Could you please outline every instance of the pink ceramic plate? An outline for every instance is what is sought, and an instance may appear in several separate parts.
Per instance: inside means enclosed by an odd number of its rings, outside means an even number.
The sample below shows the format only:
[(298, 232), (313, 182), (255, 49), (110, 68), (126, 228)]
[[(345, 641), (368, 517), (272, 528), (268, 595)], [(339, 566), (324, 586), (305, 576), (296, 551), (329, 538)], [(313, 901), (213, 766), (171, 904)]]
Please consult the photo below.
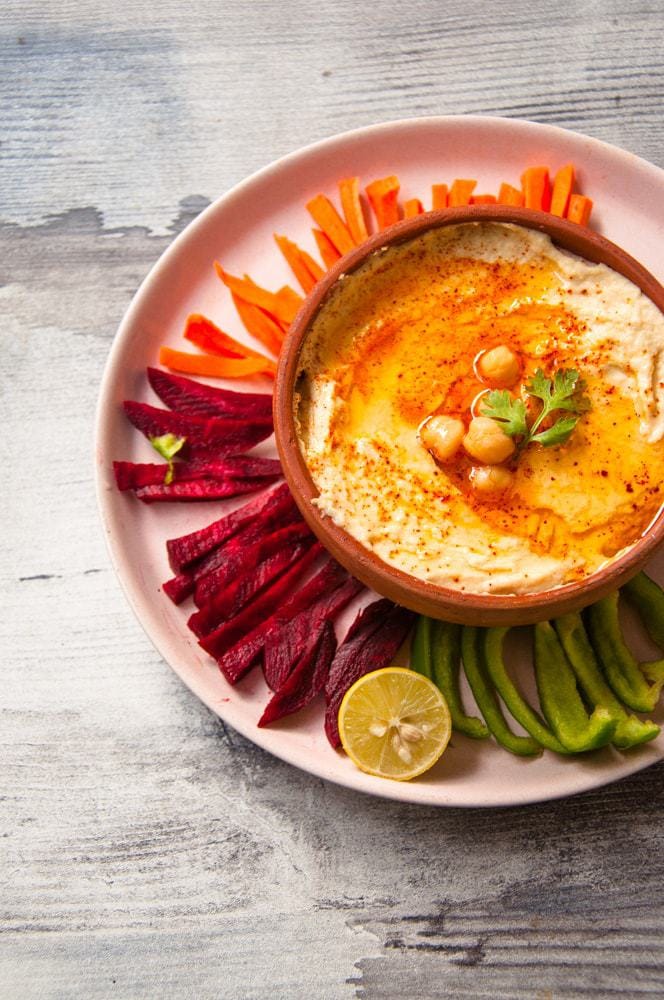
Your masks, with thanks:
[[(338, 178), (357, 173), (364, 183), (394, 172), (400, 177), (403, 198), (420, 197), (428, 207), (431, 184), (461, 176), (477, 178), (479, 191), (497, 191), (501, 181), (517, 183), (524, 166), (546, 164), (553, 170), (572, 160), (577, 167), (580, 189), (595, 199), (594, 225), (664, 282), (661, 248), (664, 237), (664, 171), (622, 150), (571, 132), (522, 121), (476, 117), (446, 117), (387, 123), (337, 136), (290, 155), (257, 173), (217, 200), (178, 237), (153, 268), (133, 300), (116, 336), (102, 383), (97, 418), (96, 449), (98, 499), (113, 562), (133, 610), (156, 647), (179, 676), (206, 705), (253, 742), (298, 767), (351, 788), (407, 802), (451, 806), (507, 806), (565, 796), (608, 783), (664, 758), (664, 737), (626, 755), (607, 749), (583, 758), (559, 758), (547, 752), (534, 761), (515, 758), (489, 741), (475, 742), (456, 736), (436, 768), (412, 783), (391, 782), (362, 774), (343, 756), (331, 750), (322, 730), (322, 708), (317, 705), (270, 728), (257, 729), (256, 722), (267, 699), (267, 689), (257, 669), (237, 688), (230, 687), (186, 627), (187, 607), (176, 608), (159, 590), (170, 574), (164, 540), (208, 523), (232, 505), (218, 503), (145, 506), (113, 487), (112, 459), (151, 460), (151, 448), (123, 417), (120, 403), (127, 398), (153, 401), (145, 377), (145, 367), (155, 363), (161, 343), (182, 348), (183, 323), (190, 312), (202, 312), (240, 339), (246, 338), (226, 291), (214, 273), (213, 262), (219, 259), (231, 273), (246, 273), (271, 289), (293, 280), (271, 237), (282, 232), (315, 254), (311, 223), (303, 203), (320, 191), (334, 195)], [(660, 555), (647, 570), (664, 584), (664, 555)], [(523, 661), (523, 677), (531, 674), (516, 634), (513, 654)], [(269, 390), (267, 380), (230, 387)], [(658, 654), (644, 645), (643, 659)], [(664, 722), (661, 708), (656, 721)]]

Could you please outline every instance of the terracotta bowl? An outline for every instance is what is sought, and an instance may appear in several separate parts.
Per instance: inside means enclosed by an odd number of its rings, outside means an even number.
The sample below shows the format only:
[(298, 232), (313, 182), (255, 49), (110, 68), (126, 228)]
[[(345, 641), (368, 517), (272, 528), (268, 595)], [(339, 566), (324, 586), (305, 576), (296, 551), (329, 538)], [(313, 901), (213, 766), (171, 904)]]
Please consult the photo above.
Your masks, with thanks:
[(542, 592), (519, 595), (483, 595), (464, 592), (422, 581), (385, 563), (311, 503), (318, 493), (299, 447), (294, 416), (294, 388), (301, 349), (315, 315), (340, 276), (356, 270), (374, 250), (411, 239), (429, 229), (467, 222), (493, 221), (513, 223), (548, 234), (556, 245), (595, 263), (603, 263), (633, 281), (664, 313), (664, 288), (646, 269), (619, 247), (594, 232), (544, 213), (504, 206), (473, 206), (428, 213), (403, 221), (375, 235), (340, 260), (313, 289), (287, 333), (279, 363), (274, 401), (276, 440), (284, 472), (295, 499), (307, 523), (328, 550), (352, 574), (380, 594), (419, 613), (459, 623), (487, 626), (528, 624), (578, 610), (615, 590), (641, 569), (664, 538), (664, 514), (660, 514), (645, 533), (627, 552), (585, 579)]

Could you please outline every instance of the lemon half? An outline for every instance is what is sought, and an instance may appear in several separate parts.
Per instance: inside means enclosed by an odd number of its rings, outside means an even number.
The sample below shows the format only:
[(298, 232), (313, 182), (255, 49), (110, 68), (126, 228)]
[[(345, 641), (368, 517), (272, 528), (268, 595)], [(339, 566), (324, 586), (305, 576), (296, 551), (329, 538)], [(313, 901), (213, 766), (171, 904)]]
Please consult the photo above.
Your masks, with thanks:
[(338, 715), (338, 727), (343, 748), (358, 768), (367, 773), (396, 780), (409, 780), (426, 771), (438, 760), (448, 744), (452, 727), (449, 709), (441, 692), (429, 679), (411, 670), (399, 667), (387, 667), (368, 673), (356, 681), (344, 696)]

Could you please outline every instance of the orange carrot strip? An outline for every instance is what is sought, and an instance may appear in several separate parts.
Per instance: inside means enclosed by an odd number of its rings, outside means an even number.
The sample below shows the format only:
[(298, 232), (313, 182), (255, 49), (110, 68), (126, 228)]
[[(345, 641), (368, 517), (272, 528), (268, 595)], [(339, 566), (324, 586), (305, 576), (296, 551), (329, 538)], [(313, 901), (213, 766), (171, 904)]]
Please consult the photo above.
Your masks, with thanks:
[(341, 255), (325, 233), (315, 227), (312, 231), (324, 264), (328, 269), (340, 259)]
[(421, 201), (415, 198), (404, 201), (404, 218), (416, 216), (423, 213), (424, 209)]
[[(231, 275), (225, 271), (219, 263), (215, 261), (215, 268), (219, 277), (230, 290), (243, 300), (264, 309), (278, 319), (287, 323), (291, 321), (295, 313), (288, 308), (284, 311), (284, 306), (277, 295), (259, 286), (253, 281)], [(297, 300), (301, 302), (299, 295)]]
[(304, 292), (308, 294), (323, 275), (324, 271), (311, 256), (286, 237), (275, 234), (274, 238), (276, 242)]
[(492, 194), (480, 194), (471, 196), (471, 204), (477, 204), (475, 205), (486, 204), (496, 204), (497, 200), (496, 196)]
[(184, 333), (184, 337), (207, 353), (228, 357), (239, 357), (259, 359), (268, 363), (270, 367), (276, 369), (274, 363), (261, 354), (239, 342), (221, 330), (209, 319), (199, 314), (193, 314), (188, 317)]
[(373, 181), (365, 189), (377, 221), (378, 226), (381, 230), (399, 221), (398, 195), (400, 188), (400, 182), (394, 174), (390, 176)]
[(317, 281), (321, 279), (324, 275), (324, 270), (316, 260), (306, 251), (296, 246), (296, 244), (292, 244), (297, 248), (298, 252), (308, 269), (315, 279)]
[(567, 211), (570, 197), (573, 188), (575, 173), (573, 164), (567, 164), (558, 170), (555, 176), (553, 185), (551, 198), (550, 211), (553, 215), (564, 218)]
[(253, 336), (273, 353), (278, 356), (283, 342), (283, 332), (277, 321), (258, 307), (243, 300), (233, 293), (232, 299), (241, 321), (249, 333)]
[(447, 184), (437, 183), (432, 184), (432, 210), (439, 210), (448, 207), (448, 188)]
[(499, 190), (498, 199), (499, 204), (516, 206), (517, 207), (522, 207), (524, 203), (524, 196), (522, 191), (515, 187), (507, 183), (502, 183)]
[(593, 206), (593, 201), (588, 197), (578, 194), (572, 194), (569, 200), (569, 204), (566, 217), (569, 221), (575, 222), (583, 226), (587, 226)]
[(344, 254), (350, 251), (356, 245), (348, 229), (333, 204), (326, 196), (319, 194), (306, 203), (306, 207), (314, 220), (327, 235), (340, 254)]
[(287, 285), (280, 288), (275, 294), (277, 300), (279, 304), (280, 312), (277, 318), (283, 329), (288, 327), (297, 314), (304, 301), (302, 297)]
[(453, 183), (450, 189), (448, 203), (450, 207), (463, 206), (470, 204), (472, 194), (477, 182), (470, 179), (456, 179)]
[(339, 181), (339, 189), (342, 207), (347, 227), (355, 243), (359, 245), (369, 237), (359, 192), (359, 177), (350, 177)]
[(524, 194), (524, 204), (526, 208), (545, 211), (549, 210), (551, 202), (551, 190), (548, 167), (539, 166), (527, 168), (521, 176), (522, 189)]
[[(285, 315), (296, 314), (297, 310), (304, 300), (296, 291), (288, 286), (282, 286), (274, 295), (280, 309)], [(290, 320), (279, 317), (273, 313), (264, 313), (273, 321), (278, 331), (282, 342), (285, 333), (288, 329), (290, 324)], [(257, 288), (259, 287), (248, 274), (244, 273), (243, 278), (248, 284)]]
[(225, 358), (212, 356), (204, 354), (196, 355), (178, 351), (162, 345), (159, 354), (159, 363), (173, 370), (184, 373), (205, 376), (225, 378), (239, 378), (262, 373), (273, 376), (275, 365), (266, 359), (262, 360), (254, 358)]

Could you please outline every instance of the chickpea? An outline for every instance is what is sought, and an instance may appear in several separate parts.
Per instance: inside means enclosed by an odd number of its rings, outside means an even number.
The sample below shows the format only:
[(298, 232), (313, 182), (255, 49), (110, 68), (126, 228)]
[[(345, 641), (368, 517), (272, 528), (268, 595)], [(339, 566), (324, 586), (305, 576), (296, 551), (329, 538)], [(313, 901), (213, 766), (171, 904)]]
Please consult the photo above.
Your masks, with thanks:
[(519, 377), (521, 369), (519, 357), (508, 346), (500, 345), (485, 352), (478, 359), (476, 365), (477, 372), (482, 379), (494, 387), (501, 388), (509, 387), (515, 384)]
[(505, 433), (496, 421), (488, 417), (479, 416), (472, 419), (469, 426), (468, 431), (463, 439), (463, 447), (470, 456), (483, 463), (491, 465), (503, 462), (513, 454), (515, 447), (513, 440)]
[(425, 420), (421, 425), (418, 432), (421, 443), (433, 456), (436, 460), (442, 463), (449, 461), (458, 451), (462, 443), (465, 432), (465, 425), (460, 419), (442, 415), (433, 415)]
[(470, 481), (473, 488), (476, 492), (485, 495), (496, 495), (505, 492), (511, 488), (513, 481), (513, 474), (507, 469), (502, 466), (487, 466), (473, 467), (470, 474)]

